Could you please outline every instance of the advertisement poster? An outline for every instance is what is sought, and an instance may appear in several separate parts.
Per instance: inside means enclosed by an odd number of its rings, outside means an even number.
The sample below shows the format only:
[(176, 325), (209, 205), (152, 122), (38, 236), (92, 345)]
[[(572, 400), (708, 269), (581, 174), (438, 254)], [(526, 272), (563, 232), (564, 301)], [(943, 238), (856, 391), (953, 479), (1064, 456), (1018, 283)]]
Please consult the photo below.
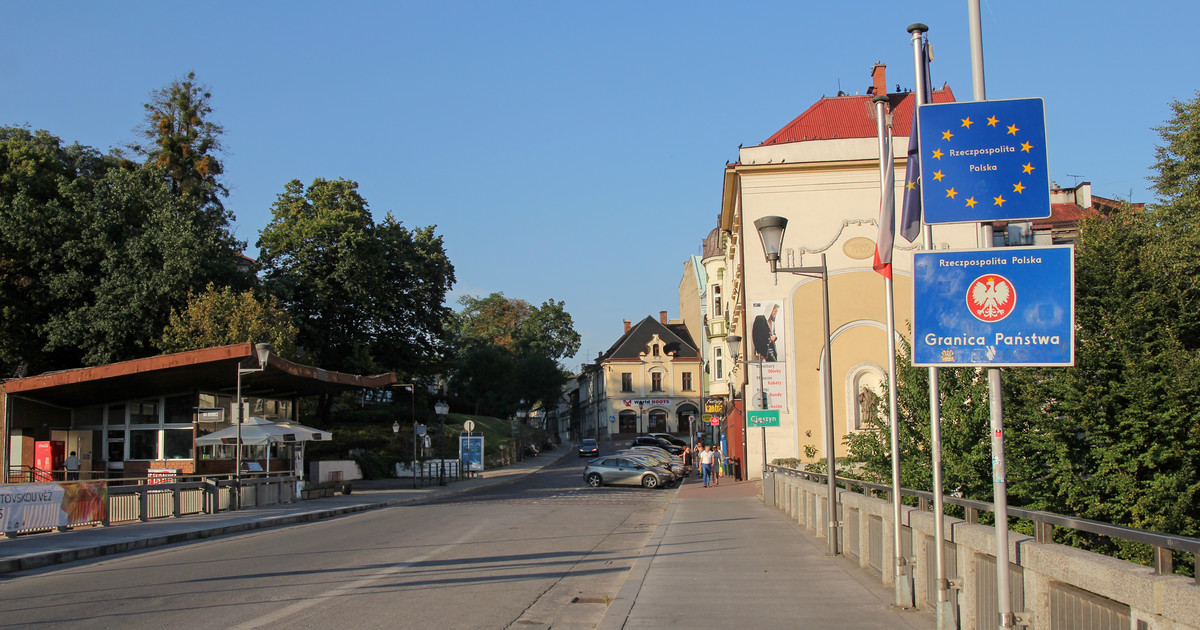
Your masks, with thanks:
[(749, 311), (751, 322), (751, 334), (746, 368), (750, 385), (746, 396), (748, 409), (766, 409), (785, 410), (786, 397), (784, 351), (786, 347), (782, 332), (784, 328), (782, 301), (777, 300), (752, 301)]
[(69, 483), (13, 485), (0, 488), (0, 530), (6, 533), (32, 529), (47, 529), (103, 521), (106, 515), (107, 501), (107, 489), (104, 482), (73, 482)]
[(480, 472), (484, 470), (484, 462), (483, 458), (484, 448), (484, 436), (480, 435), (468, 435), (464, 434), (460, 436), (460, 457), (464, 470), (471, 472)]

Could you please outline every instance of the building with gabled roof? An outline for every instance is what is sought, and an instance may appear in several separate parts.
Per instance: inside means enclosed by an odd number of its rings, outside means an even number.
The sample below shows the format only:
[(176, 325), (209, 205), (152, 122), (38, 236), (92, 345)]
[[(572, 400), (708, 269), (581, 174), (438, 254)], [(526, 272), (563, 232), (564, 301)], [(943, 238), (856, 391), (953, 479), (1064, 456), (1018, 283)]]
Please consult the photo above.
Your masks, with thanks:
[(702, 362), (700, 351), (682, 320), (668, 320), (666, 311), (661, 311), (658, 319), (647, 317), (636, 324), (625, 319), (623, 333), (606, 352), (601, 353), (592, 364), (586, 365), (577, 380), (579, 401), (571, 420), (580, 427), (580, 437), (627, 439), (647, 432), (665, 432), (683, 435), (690, 433), (700, 415), (701, 377)]

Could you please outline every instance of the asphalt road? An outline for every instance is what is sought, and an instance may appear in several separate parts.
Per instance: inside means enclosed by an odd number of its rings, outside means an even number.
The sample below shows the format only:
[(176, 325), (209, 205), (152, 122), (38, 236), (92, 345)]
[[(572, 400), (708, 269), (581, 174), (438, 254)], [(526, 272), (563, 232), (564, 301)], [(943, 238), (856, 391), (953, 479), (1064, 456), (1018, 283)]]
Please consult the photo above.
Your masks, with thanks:
[(0, 580), (0, 625), (7, 627), (168, 628), (253, 628), (279, 625), (291, 628), (592, 628), (600, 620), (676, 491), (633, 488), (586, 488), (581, 475), (583, 461), (574, 457), (509, 484), (420, 504), (380, 509), (323, 521), (189, 543), (122, 556), (9, 575)]

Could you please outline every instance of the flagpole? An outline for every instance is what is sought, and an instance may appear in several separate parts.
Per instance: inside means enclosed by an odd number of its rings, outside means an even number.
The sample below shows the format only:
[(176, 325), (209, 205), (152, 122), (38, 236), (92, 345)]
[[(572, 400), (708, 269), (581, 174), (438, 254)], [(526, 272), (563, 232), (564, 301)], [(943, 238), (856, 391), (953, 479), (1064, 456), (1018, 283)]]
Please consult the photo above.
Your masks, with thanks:
[[(893, 281), (891, 271), (891, 250), (894, 246), (894, 237), (884, 243), (882, 237), (877, 245), (881, 250), (886, 247), (889, 251), (879, 251), (880, 263), (886, 258), (885, 289), (885, 307), (887, 327), (889, 422), (892, 462), (893, 545), (894, 556), (894, 588), (897, 607), (909, 608), (913, 606), (911, 588), (901, 541), (901, 525), (902, 509), (900, 489), (900, 455), (895, 364), (895, 327)], [(894, 234), (895, 205), (894, 200), (894, 159), (888, 129), (886, 108), (889, 98), (886, 93), (875, 96), (878, 141), (881, 195), (880, 209), (881, 233)]]
[[(943, 446), (941, 432), (940, 381), (937, 367), (929, 367), (928, 372), (932, 474), (933, 512), (935, 516), (935, 574), (937, 589), (936, 616), (938, 630), (952, 630), (955, 626), (953, 612), (950, 608), (950, 585), (947, 574), (945, 547), (945, 519), (943, 465)], [(916, 108), (925, 103), (932, 94), (928, 94), (930, 83), (927, 71), (923, 37), (928, 28), (925, 24), (915, 23), (908, 27), (913, 46), (916, 84), (913, 123), (909, 134), (914, 137), (918, 134)], [(932, 226), (925, 225), (923, 231), (923, 250), (933, 250)], [(914, 164), (906, 164), (906, 169), (912, 169)]]

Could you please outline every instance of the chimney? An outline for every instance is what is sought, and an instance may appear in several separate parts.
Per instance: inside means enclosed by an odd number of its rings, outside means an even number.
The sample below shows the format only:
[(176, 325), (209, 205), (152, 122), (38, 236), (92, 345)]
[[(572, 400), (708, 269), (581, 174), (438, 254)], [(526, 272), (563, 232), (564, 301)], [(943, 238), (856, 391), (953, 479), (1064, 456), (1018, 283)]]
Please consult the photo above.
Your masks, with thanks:
[(886, 78), (886, 65), (881, 63), (876, 63), (872, 69), (872, 87), (868, 94), (881, 95), (887, 95)]
[(662, 310), (664, 311), (660, 311), (660, 321), (663, 325), (668, 323), (668, 311)]
[(630, 332), (631, 328), (631, 320), (625, 318), (624, 323), (624, 333), (627, 334)]

